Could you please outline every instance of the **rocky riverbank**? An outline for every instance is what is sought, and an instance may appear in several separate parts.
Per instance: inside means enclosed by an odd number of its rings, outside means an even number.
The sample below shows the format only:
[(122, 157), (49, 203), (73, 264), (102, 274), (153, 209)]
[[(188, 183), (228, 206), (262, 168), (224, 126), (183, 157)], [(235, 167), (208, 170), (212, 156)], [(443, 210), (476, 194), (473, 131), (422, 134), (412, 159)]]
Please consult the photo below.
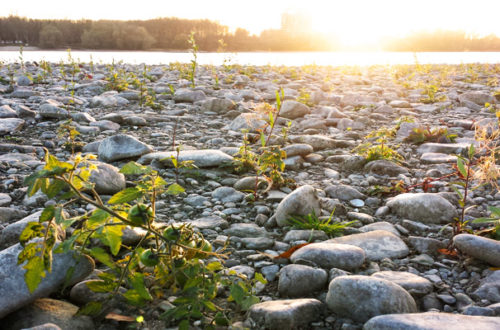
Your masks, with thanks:
[[(174, 182), (176, 174), (168, 163), (174, 144), (182, 147), (178, 160), (192, 160), (198, 169), (179, 176), (186, 193), (156, 201), (156, 221), (163, 223), (191, 222), (215, 248), (229, 244), (225, 266), (251, 278), (259, 271), (269, 283), (257, 291), (261, 302), (236, 316), (234, 327), (281, 329), (500, 329), (500, 243), (486, 236), (467, 234), (492, 227), (467, 221), (490, 215), (489, 207), (500, 207), (500, 194), (491, 182), (468, 192), (466, 206), (476, 206), (465, 213), (463, 233), (454, 237), (450, 223), (461, 216), (460, 196), (452, 189), (457, 155), (465, 155), (472, 143), (479, 151), (482, 143), (475, 130), (482, 127), (490, 134), (498, 129), (495, 105), (499, 100), (500, 65), (366, 67), (198, 67), (193, 88), (182, 65), (144, 67), (119, 63), (115, 67), (93, 64), (67, 65), (20, 63), (0, 67), (0, 249), (0, 319), (6, 329), (28, 328), (51, 322), (64, 329), (115, 329), (125, 326), (117, 321), (75, 316), (76, 308), (97, 297), (84, 284), (102, 268), (87, 258), (73, 260), (71, 253), (54, 256), (54, 268), (32, 295), (24, 285), (23, 271), (17, 263), (19, 235), (28, 222), (39, 219), (41, 209), (54, 202), (41, 193), (28, 197), (24, 179), (43, 166), (44, 147), (61, 160), (71, 157), (71, 146), (99, 155), (98, 172), (93, 179), (100, 195), (112, 195), (129, 185), (118, 169), (132, 159), (155, 168), (167, 181)], [(245, 128), (252, 140), (267, 125), (266, 102), (275, 106), (277, 89), (285, 93), (273, 140), (282, 143), (287, 155), (284, 176), (295, 183), (265, 192), (256, 202), (247, 197), (255, 185), (254, 173), (236, 173), (232, 164), (243, 141)], [(300, 230), (290, 227), (289, 216), (313, 212), (323, 220), (333, 213), (333, 222), (353, 221), (341, 237), (330, 237), (322, 231)], [(158, 317), (169, 300), (156, 301), (141, 310), (145, 329), (163, 329)], [(74, 144), (58, 132), (69, 118), (79, 134)], [(67, 281), (62, 275), (69, 266), (76, 267), (67, 291), (58, 290)], [(289, 258), (272, 258), (304, 242), (310, 244), (296, 250)], [(498, 184), (498, 164), (491, 164), (488, 177)], [(141, 234), (131, 230), (123, 235), (133, 244)], [(74, 215), (83, 214), (90, 205), (82, 205), (68, 211)], [(372, 160), (369, 150), (382, 152), (386, 159)], [(422, 133), (420, 138), (407, 139), (415, 128)], [(127, 314), (127, 308), (117, 304), (113, 312)], [(483, 177), (475, 176), (471, 183), (475, 188)], [(278, 133), (290, 123), (286, 138)], [(134, 86), (131, 82), (134, 77), (143, 80)], [(70, 229), (60, 235), (70, 237)]]

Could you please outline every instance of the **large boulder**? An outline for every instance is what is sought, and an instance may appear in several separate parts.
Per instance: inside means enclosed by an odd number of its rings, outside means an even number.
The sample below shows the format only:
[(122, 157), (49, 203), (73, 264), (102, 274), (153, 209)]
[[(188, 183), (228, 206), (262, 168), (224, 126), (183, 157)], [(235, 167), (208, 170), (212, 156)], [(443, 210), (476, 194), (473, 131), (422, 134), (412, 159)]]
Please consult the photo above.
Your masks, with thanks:
[(376, 316), (363, 325), (363, 330), (398, 330), (402, 329), (409, 330), (440, 330), (444, 329), (463, 330), (479, 329), (484, 330), (496, 330), (500, 328), (500, 317), (470, 316), (457, 314), (429, 312), (430, 313), (404, 314), (393, 314)]
[(321, 214), (320, 201), (314, 188), (309, 185), (305, 185), (296, 189), (282, 200), (278, 206), (274, 215), (278, 226), (283, 227), (289, 225), (289, 220), (291, 216), (298, 215), (307, 215), (313, 212), (318, 216)]
[(352, 245), (329, 243), (313, 243), (299, 249), (293, 253), (290, 259), (294, 263), (301, 261), (306, 261), (326, 269), (337, 268), (347, 270), (353, 270), (360, 267), (365, 262), (365, 253), (363, 249)]
[(493, 266), (500, 267), (500, 242), (496, 240), (483, 237), (475, 235), (467, 234), (459, 234), (453, 238), (453, 242), (456, 247), (462, 252), (477, 259), (484, 261), (488, 263)]
[(305, 115), (310, 113), (310, 111), (309, 107), (300, 102), (289, 100), (285, 100), (282, 104), (280, 112), (280, 116), (284, 118), (290, 119), (294, 119), (302, 117)]
[[(219, 150), (209, 149), (203, 150), (181, 150), (177, 158), (178, 162), (192, 161), (195, 166), (199, 168), (216, 167), (229, 165), (233, 161), (233, 157)], [(148, 164), (155, 160), (165, 167), (173, 167), (173, 165), (171, 157), (177, 157), (177, 152), (155, 152), (143, 156), (137, 161), (142, 164)]]
[[(76, 252), (72, 251), (65, 253), (54, 253), (51, 272), (47, 272), (34, 292), (30, 293), (25, 282), (25, 275), (26, 271), (22, 265), (18, 265), (18, 255), (23, 249), (20, 244), (16, 244), (0, 252), (0, 318), (32, 302), (38, 298), (47, 296), (58, 289), (64, 284), (72, 285), (80, 281), (89, 275), (94, 269), (94, 263), (92, 259), (84, 255), (80, 255)], [(69, 279), (67, 279), (67, 274), (70, 269), (74, 269)]]
[(280, 270), (280, 273), (278, 285), (278, 290), (281, 297), (301, 297), (308, 296), (317, 291), (323, 290), (326, 287), (328, 276), (327, 272), (323, 269), (310, 267), (305, 265), (292, 264), (284, 267)]
[(406, 256), (409, 254), (409, 250), (405, 243), (397, 236), (390, 232), (383, 230), (376, 230), (368, 232), (339, 237), (328, 240), (327, 243), (347, 244), (356, 246), (362, 248), (365, 252), (367, 259), (374, 261), (381, 260), (385, 258), (401, 258)]
[(126, 185), (125, 176), (121, 173), (120, 173), (118, 168), (109, 164), (98, 162), (97, 165), (97, 169), (92, 172), (89, 180), (95, 184), (95, 189), (97, 193), (111, 195), (125, 189)]
[(386, 314), (411, 313), (417, 312), (417, 307), (415, 302), (411, 295), (400, 286), (389, 281), (367, 276), (356, 275), (354, 276), (343, 276), (337, 277), (330, 282), (326, 300), (327, 305), (333, 312), (339, 316), (348, 318), (358, 322), (365, 322), (374, 316)]
[(392, 198), (386, 205), (390, 208), (392, 212), (403, 218), (427, 223), (441, 224), (451, 222), (457, 215), (456, 208), (447, 200), (439, 194), (425, 193), (404, 193)]
[(402, 287), (411, 294), (421, 296), (430, 293), (433, 289), (433, 284), (427, 279), (412, 273), (407, 272), (387, 271), (381, 271), (375, 273), (370, 276), (374, 277), (384, 279), (397, 284)]
[(98, 148), (98, 154), (100, 159), (106, 162), (111, 162), (113, 161), (131, 158), (138, 157), (153, 151), (152, 147), (140, 141), (134, 137), (129, 135), (122, 134), (118, 134), (107, 138), (101, 141)]
[(286, 329), (294, 329), (307, 328), (310, 323), (321, 318), (323, 310), (323, 305), (318, 299), (292, 299), (288, 300), (276, 300), (263, 302), (254, 305), (249, 309), (247, 321), (252, 325), (252, 328), (259, 329), (281, 330)]

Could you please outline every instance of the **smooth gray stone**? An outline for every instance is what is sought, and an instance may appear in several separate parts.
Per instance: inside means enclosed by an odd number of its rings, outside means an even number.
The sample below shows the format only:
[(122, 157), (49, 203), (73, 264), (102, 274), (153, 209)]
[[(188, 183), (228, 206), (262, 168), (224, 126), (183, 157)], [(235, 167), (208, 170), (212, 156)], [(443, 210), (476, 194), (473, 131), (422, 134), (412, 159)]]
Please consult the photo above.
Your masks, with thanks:
[(236, 104), (234, 101), (227, 99), (212, 98), (204, 101), (201, 106), (201, 110), (204, 112), (213, 112), (221, 114), (223, 114), (227, 112), (236, 108)]
[(119, 135), (112, 136), (101, 141), (98, 148), (98, 152), (99, 158), (106, 162), (110, 162), (118, 160), (141, 156), (145, 154), (149, 153), (153, 151), (152, 147), (144, 143), (129, 135), (121, 134), (117, 134)]
[(100, 162), (96, 162), (97, 169), (91, 172), (91, 175), (89, 181), (95, 183), (95, 189), (99, 194), (112, 195), (126, 188), (126, 184), (125, 177), (122, 173), (119, 173), (119, 169), (112, 165)]
[(304, 265), (294, 264), (283, 267), (280, 271), (278, 289), (281, 297), (302, 297), (309, 296), (314, 292), (322, 290), (326, 287), (328, 276), (327, 272), (325, 270)]
[(368, 232), (378, 230), (384, 230), (392, 233), (397, 236), (401, 236), (398, 230), (391, 223), (383, 221), (379, 221), (381, 222), (375, 222), (364, 226), (358, 229), (363, 232)]
[(14, 110), (8, 105), (4, 105), (0, 106), (0, 118), (17, 118), (18, 116), (17, 112)]
[(329, 243), (313, 243), (299, 249), (293, 253), (290, 259), (293, 263), (297, 263), (300, 260), (304, 260), (309, 261), (315, 264), (319, 267), (326, 269), (337, 268), (345, 270), (353, 270), (358, 268), (365, 262), (365, 253), (363, 249), (352, 245)]
[(463, 150), (469, 149), (470, 144), (464, 143), (424, 143), (417, 148), (417, 153), (421, 154), (430, 153), (456, 154), (461, 154)]
[(72, 267), (74, 267), (74, 272), (68, 283), (71, 285), (77, 283), (87, 276), (93, 271), (95, 266), (93, 260), (87, 256), (83, 255), (79, 255), (75, 252), (62, 253), (53, 255), (52, 272), (46, 274), (35, 291), (30, 293), (24, 279), (25, 271), (22, 266), (17, 264), (18, 255), (23, 249), (19, 243), (4, 250), (0, 251), (0, 298), (0, 318), (32, 302), (38, 298), (46, 296), (55, 291), (66, 282), (66, 272)]
[[(84, 315), (76, 315), (79, 307), (64, 301), (47, 298), (42, 298), (36, 300), (31, 304), (9, 315), (2, 320), (2, 329), (9, 330), (14, 330), (30, 328), (34, 327), (35, 329), (41, 324), (48, 323), (52, 323), (64, 330), (91, 330), (96, 329), (91, 317)], [(53, 327), (48, 329), (54, 329)]]
[(190, 224), (194, 227), (200, 229), (214, 229), (218, 227), (222, 229), (226, 229), (229, 225), (228, 221), (227, 221), (222, 218), (218, 216), (208, 216), (210, 217), (205, 217), (194, 220), (188, 221), (186, 222)]
[(267, 124), (262, 115), (258, 113), (242, 113), (232, 120), (229, 124), (224, 127), (231, 131), (241, 132), (241, 130), (248, 130), (248, 132), (257, 132), (257, 130), (265, 128)]
[(445, 329), (462, 330), (470, 330), (474, 329), (487, 330), (498, 330), (500, 327), (500, 318), (496, 317), (473, 316), (469, 316), (457, 314), (428, 312), (430, 313), (404, 314), (397, 314), (376, 316), (363, 325), (363, 330), (399, 330), (403, 329), (408, 330), (441, 330)]
[(430, 153), (423, 153), (420, 158), (421, 162), (428, 164), (432, 164), (451, 163), (455, 163), (457, 160), (457, 156), (444, 154), (445, 153), (432, 153), (428, 152)]
[(212, 197), (215, 199), (220, 201), (224, 203), (231, 202), (236, 202), (234, 203), (240, 202), (244, 199), (245, 195), (245, 194), (231, 187), (220, 187), (215, 189), (212, 193)]
[(286, 233), (284, 238), (283, 241), (288, 243), (291, 242), (304, 240), (307, 241), (311, 240), (312, 241), (320, 240), (323, 241), (328, 239), (328, 237), (324, 231), (318, 230), (313, 230), (315, 229), (309, 230), (306, 229), (302, 230), (291, 230)]
[(459, 234), (452, 239), (456, 247), (462, 252), (479, 260), (484, 261), (488, 263), (493, 266), (500, 267), (500, 243), (499, 241), (475, 235), (467, 234)]
[(307, 114), (311, 112), (310, 108), (302, 103), (295, 101), (291, 100), (287, 100), (282, 103), (282, 106), (280, 112), (280, 116), (284, 118), (290, 119), (294, 119), (302, 117)]
[(337, 277), (330, 282), (326, 300), (328, 306), (337, 316), (349, 318), (357, 322), (365, 322), (375, 316), (384, 314), (405, 313), (413, 313), (417, 312), (417, 307), (415, 302), (409, 293), (400, 286), (387, 280), (375, 278), (368, 276), (352, 275), (354, 276), (343, 276)]
[(25, 122), (24, 120), (16, 118), (1, 118), (0, 121), (0, 135), (4, 135), (13, 133), (21, 130)]
[[(230, 156), (219, 150), (208, 149), (204, 150), (186, 150), (180, 151), (178, 158), (178, 162), (189, 161), (193, 161), (194, 165), (200, 168), (222, 166), (231, 164), (233, 157)], [(177, 157), (177, 152), (155, 152), (143, 156), (137, 161), (142, 164), (148, 164), (155, 160), (161, 162), (162, 165), (168, 167), (173, 167), (171, 157)]]
[(397, 236), (390, 232), (383, 230), (377, 230), (369, 232), (356, 234), (330, 239), (325, 243), (331, 243), (348, 244), (360, 247), (365, 251), (366, 257), (368, 260), (375, 261), (381, 260), (385, 258), (403, 258), (409, 254), (409, 250), (405, 243)]
[(338, 148), (350, 148), (355, 146), (355, 143), (353, 141), (345, 140), (336, 140), (326, 136), (322, 135), (302, 135), (298, 136), (289, 136), (290, 140), (294, 143), (302, 143), (311, 145), (315, 151)]
[(278, 330), (307, 328), (310, 323), (321, 318), (324, 308), (322, 303), (316, 299), (292, 299), (288, 300), (277, 300), (260, 303), (253, 305), (249, 310), (247, 320), (251, 323), (253, 328), (260, 329)]
[(192, 103), (206, 99), (206, 95), (203, 91), (197, 90), (193, 91), (188, 89), (179, 89), (175, 91), (173, 99), (177, 103), (181, 102)]
[(326, 188), (325, 191), (328, 195), (328, 196), (332, 198), (336, 198), (345, 201), (347, 201), (355, 199), (364, 199), (366, 196), (358, 191), (358, 190), (352, 187), (347, 185), (340, 184), (338, 185), (333, 185)]
[(265, 237), (244, 237), (246, 238), (241, 238), (241, 242), (244, 244), (247, 249), (251, 249), (260, 250), (269, 249), (273, 247), (275, 242), (275, 240), (271, 238)]
[(368, 163), (364, 166), (364, 170), (369, 173), (380, 175), (397, 176), (400, 174), (409, 174), (408, 169), (393, 162), (386, 160), (376, 160)]
[(424, 295), (430, 293), (433, 289), (433, 284), (427, 279), (417, 275), (408, 272), (386, 271), (380, 271), (382, 272), (377, 272), (371, 275), (372, 277), (381, 278), (390, 281), (399, 285), (411, 294), (416, 295)]
[(263, 228), (253, 223), (236, 223), (231, 225), (228, 229), (224, 230), (224, 233), (227, 235), (239, 237), (264, 237), (268, 236), (267, 231)]
[(22, 232), (25, 228), (29, 222), (39, 222), (39, 218), (42, 212), (39, 211), (30, 215), (29, 215), (22, 219), (8, 225), (4, 228), (0, 234), (0, 249), (6, 248), (15, 244), (19, 242), (19, 237)]
[(472, 297), (478, 299), (484, 299), (488, 300), (493, 303), (500, 302), (500, 270), (496, 270), (481, 280), (479, 287), (471, 294)]
[(426, 193), (405, 193), (396, 196), (388, 201), (386, 205), (390, 208), (392, 212), (403, 218), (427, 223), (441, 224), (451, 222), (457, 215), (456, 207), (443, 197), (438, 194)]
[(283, 227), (289, 225), (289, 220), (291, 216), (306, 215), (314, 212), (318, 217), (321, 213), (320, 202), (315, 190), (311, 185), (306, 185), (298, 188), (284, 198), (279, 204), (273, 217), (275, 217), (278, 226)]

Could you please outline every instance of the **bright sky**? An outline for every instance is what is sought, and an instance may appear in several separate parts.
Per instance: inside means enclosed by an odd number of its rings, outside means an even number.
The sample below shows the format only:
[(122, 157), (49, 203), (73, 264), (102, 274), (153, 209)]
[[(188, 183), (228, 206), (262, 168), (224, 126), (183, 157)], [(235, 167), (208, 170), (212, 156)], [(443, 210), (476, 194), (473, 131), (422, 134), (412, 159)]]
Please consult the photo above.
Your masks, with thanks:
[(145, 19), (161, 17), (204, 18), (217, 21), (232, 28), (242, 27), (254, 34), (259, 34), (262, 30), (280, 27), (281, 13), (287, 11), (309, 13), (314, 29), (329, 32), (335, 32), (346, 44), (355, 45), (361, 43), (374, 43), (382, 36), (401, 36), (412, 31), (441, 29), (458, 30), (484, 35), (493, 33), (500, 36), (500, 24), (496, 18), (500, 10), (500, 0), (323, 0), (257, 0), (249, 1), (227, 0), (88, 0), (77, 3), (69, 0), (19, 0), (17, 1), (2, 1), (0, 8), (0, 16), (7, 16), (11, 14), (33, 18), (104, 19)]

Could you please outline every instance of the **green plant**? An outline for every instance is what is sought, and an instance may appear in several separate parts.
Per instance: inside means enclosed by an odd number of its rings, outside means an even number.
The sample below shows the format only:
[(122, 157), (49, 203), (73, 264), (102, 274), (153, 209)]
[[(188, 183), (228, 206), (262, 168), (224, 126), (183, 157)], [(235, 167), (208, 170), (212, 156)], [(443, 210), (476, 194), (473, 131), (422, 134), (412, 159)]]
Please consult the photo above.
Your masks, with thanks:
[(491, 224), (494, 226), (481, 231), (477, 234), (487, 234), (492, 238), (497, 239), (495, 240), (500, 240), (500, 208), (489, 206), (488, 208), (490, 212), (491, 213), (489, 217), (485, 217), (477, 218), (472, 221), (472, 223), (484, 223)]
[(299, 95), (296, 100), (299, 102), (304, 104), (310, 107), (314, 106), (314, 104), (311, 99), (311, 95), (303, 88), (299, 90)]
[(70, 103), (73, 104), (75, 103), (75, 98), (74, 100), (75, 92), (76, 79), (77, 74), (81, 71), (80, 68), (80, 64), (74, 60), (71, 54), (71, 49), (67, 50), (68, 55), (69, 71), (70, 69), (71, 79), (71, 98)]
[[(155, 298), (164, 298), (175, 295), (174, 307), (163, 315), (169, 325), (178, 324), (180, 329), (188, 329), (193, 320), (201, 320), (204, 327), (212, 328), (217, 325), (229, 325), (228, 313), (213, 302), (221, 285), (229, 287), (230, 292), (229, 301), (236, 301), (243, 311), (258, 301), (252, 288), (256, 281), (265, 282), (261, 275), (256, 275), (255, 282), (249, 282), (244, 276), (225, 271), (218, 259), (228, 256), (221, 251), (214, 251), (211, 245), (201, 234), (185, 224), (180, 225), (160, 226), (156, 221), (155, 202), (159, 196), (172, 196), (184, 190), (176, 182), (168, 185), (154, 169), (131, 162), (125, 164), (119, 172), (135, 180), (134, 185), (115, 194), (105, 203), (88, 180), (96, 166), (91, 162), (96, 156), (76, 154), (67, 161), (61, 161), (46, 151), (44, 168), (30, 175), (26, 180), (29, 196), (41, 191), (56, 202), (43, 210), (38, 222), (30, 222), (19, 238), (24, 250), (19, 254), (18, 261), (26, 270), (25, 281), (31, 293), (36, 289), (47, 272), (51, 272), (52, 254), (73, 251), (90, 256), (107, 268), (98, 275), (99, 279), (88, 285), (91, 290), (107, 294), (109, 299), (116, 295), (121, 295), (133, 306), (143, 306), (146, 302), (153, 303)], [(146, 233), (135, 246), (126, 246), (122, 241), (123, 230), (127, 226), (143, 229)], [(83, 214), (68, 218), (63, 210), (74, 204), (92, 205), (94, 209)], [(98, 315), (105, 306), (106, 302), (91, 302), (81, 309), (80, 313)], [(65, 230), (73, 226), (72, 235), (57, 245), (57, 230)]]
[(376, 160), (384, 159), (397, 162), (397, 163), (401, 162), (403, 158), (398, 152), (391, 148), (388, 142), (391, 139), (396, 136), (397, 130), (397, 126), (392, 128), (388, 128), (384, 126), (372, 132), (365, 137), (369, 139), (375, 139), (376, 145), (371, 142), (366, 142), (353, 149), (353, 151), (362, 156), (365, 157), (368, 162)]
[(191, 47), (190, 52), (192, 53), (193, 57), (193, 58), (190, 62), (190, 64), (189, 79), (191, 83), (191, 87), (195, 88), (195, 78), (197, 66), (197, 57), (198, 49), (199, 49), (196, 43), (195, 36), (194, 38), (195, 33), (191, 32), (188, 42), (189, 43)]
[(449, 133), (447, 127), (428, 128), (430, 127), (418, 127), (413, 129), (411, 133), (405, 138), (405, 141), (417, 144), (421, 144), (425, 142), (429, 142), (448, 143), (454, 142), (457, 136), (458, 135)]
[(335, 210), (332, 211), (330, 215), (327, 219), (322, 220), (317, 216), (314, 211), (304, 216), (293, 216), (288, 220), (291, 226), (297, 229), (306, 229), (319, 230), (325, 232), (329, 237), (333, 237), (342, 236), (343, 231), (348, 227), (352, 225), (356, 221), (346, 222), (332, 222), (333, 216)]
[(442, 95), (438, 96), (437, 94), (439, 90), (438, 86), (434, 84), (427, 84), (423, 86), (424, 91), (421, 93), (426, 97), (420, 98), (420, 102), (428, 104), (428, 103), (432, 103), (441, 102), (446, 100), (446, 96)]
[(61, 123), (58, 128), (57, 132), (59, 138), (65, 140), (63, 147), (68, 150), (73, 154), (78, 151), (82, 151), (81, 150), (85, 144), (85, 143), (81, 141), (77, 141), (77, 137), (81, 134), (80, 133), (73, 124), (71, 119)]
[(123, 91), (127, 89), (129, 85), (129, 81), (134, 79), (126, 71), (120, 68), (118, 70), (115, 63), (113, 59), (112, 64), (108, 66), (109, 75), (105, 79), (108, 83), (106, 87), (108, 90)]

